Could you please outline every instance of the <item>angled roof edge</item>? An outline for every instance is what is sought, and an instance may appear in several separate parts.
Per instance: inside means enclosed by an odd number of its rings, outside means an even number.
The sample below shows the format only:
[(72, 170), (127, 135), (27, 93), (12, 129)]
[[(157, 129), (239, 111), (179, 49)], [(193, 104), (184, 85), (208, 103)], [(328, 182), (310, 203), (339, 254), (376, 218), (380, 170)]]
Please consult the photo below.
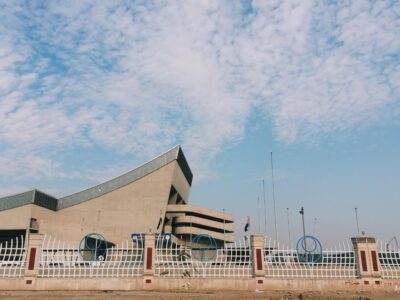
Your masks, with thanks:
[(31, 191), (28, 191), (0, 198), (0, 211), (6, 210), (18, 207), (29, 204), (32, 204), (34, 199), (34, 190), (29, 190)]
[(0, 211), (6, 210), (10, 209), (15, 208), (29, 204), (35, 204), (42, 207), (55, 211), (57, 207), (57, 198), (56, 198), (41, 191), (36, 189), (8, 196), (0, 198)]
[(193, 175), (187, 162), (180, 145), (178, 145), (146, 163), (128, 172), (113, 179), (76, 193), (58, 199), (41, 191), (36, 189), (0, 198), (0, 211), (7, 210), (29, 204), (34, 204), (55, 211), (75, 205), (93, 199), (129, 184), (159, 169), (173, 161), (176, 160), (189, 184), (190, 186), (193, 179)]
[(57, 209), (60, 210), (98, 197), (120, 188), (137, 180), (159, 169), (173, 161), (176, 160), (181, 168), (190, 186), (191, 185), (193, 176), (188, 164), (184, 156), (180, 144), (146, 163), (126, 173), (115, 178), (82, 191), (73, 194), (59, 199)]

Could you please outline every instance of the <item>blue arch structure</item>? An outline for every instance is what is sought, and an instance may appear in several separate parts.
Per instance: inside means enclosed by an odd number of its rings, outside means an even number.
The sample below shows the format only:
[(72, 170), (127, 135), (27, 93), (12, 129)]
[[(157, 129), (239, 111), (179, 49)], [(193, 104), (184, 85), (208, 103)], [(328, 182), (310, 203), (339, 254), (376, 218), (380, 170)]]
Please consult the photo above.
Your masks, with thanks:
[[(323, 256), (322, 249), (322, 245), (318, 239), (316, 237), (312, 236), (302, 236), (297, 242), (296, 249), (298, 258), (300, 262), (305, 263), (316, 263), (321, 262)], [(308, 246), (311, 245), (311, 247)]]
[[(202, 262), (206, 262), (211, 260), (214, 259), (217, 253), (217, 243), (215, 239), (211, 236), (207, 234), (200, 234), (202, 235), (198, 235), (191, 241), (190, 246), (191, 256), (195, 259)], [(205, 257), (205, 252), (211, 251), (212, 255)], [(197, 251), (200, 251), (201, 254), (199, 258), (198, 256)], [(196, 247), (196, 245), (200, 245), (200, 247)], [(201, 246), (204, 244), (206, 246)]]
[[(79, 244), (79, 253), (81, 257), (85, 260), (92, 261), (104, 261), (106, 258), (107, 251), (108, 247), (108, 243), (104, 236), (98, 233), (94, 232), (86, 235), (82, 238)], [(90, 258), (92, 259), (86, 259), (86, 257), (82, 253), (87, 251), (90, 251)], [(93, 244), (92, 242), (94, 239), (95, 243)]]

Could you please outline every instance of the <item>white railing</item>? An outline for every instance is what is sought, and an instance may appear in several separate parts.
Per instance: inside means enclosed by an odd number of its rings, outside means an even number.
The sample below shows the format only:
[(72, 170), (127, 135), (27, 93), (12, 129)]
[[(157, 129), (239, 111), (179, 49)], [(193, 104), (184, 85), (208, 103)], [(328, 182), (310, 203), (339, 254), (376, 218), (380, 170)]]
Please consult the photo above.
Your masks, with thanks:
[(23, 236), (14, 239), (0, 244), (0, 277), (23, 277), (24, 275), (26, 259), (26, 249)]
[(299, 256), (296, 250), (289, 249), (281, 246), (273, 240), (267, 240), (264, 251), (266, 277), (287, 278), (330, 278), (334, 279), (347, 278), (356, 278), (356, 267), (353, 247), (348, 243), (343, 243), (329, 250), (323, 250), (322, 253), (312, 254), (313, 256), (307, 259), (303, 256)]
[(39, 264), (38, 277), (106, 277), (128, 277), (141, 276), (143, 272), (143, 240), (128, 240), (119, 245), (104, 250), (104, 254), (101, 256), (101, 260), (91, 261), (84, 259), (85, 253), (76, 246), (71, 246), (64, 242), (46, 236), (43, 241)]
[(382, 278), (389, 279), (400, 279), (400, 249), (392, 247), (389, 244), (381, 242), (380, 245), (380, 250), (378, 254), (381, 268), (381, 274)]
[(155, 267), (155, 276), (180, 277), (251, 277), (253, 272), (251, 257), (251, 250), (248, 239), (234, 243), (228, 244), (224, 247), (218, 248), (212, 248), (205, 250), (193, 249), (189, 246), (181, 246), (173, 242), (171, 238), (161, 235), (156, 240)]

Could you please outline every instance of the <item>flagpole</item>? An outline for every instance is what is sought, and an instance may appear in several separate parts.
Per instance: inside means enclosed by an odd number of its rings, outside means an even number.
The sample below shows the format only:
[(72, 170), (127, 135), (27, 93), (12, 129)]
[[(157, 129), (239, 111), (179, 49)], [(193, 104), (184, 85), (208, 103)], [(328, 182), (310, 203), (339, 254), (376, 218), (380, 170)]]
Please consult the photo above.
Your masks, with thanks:
[(277, 221), (276, 204), (275, 195), (275, 191), (274, 174), (273, 157), (273, 153), (271, 152), (271, 164), (272, 182), (272, 192), (273, 200), (274, 212), (275, 230), (275, 239), (277, 243), (278, 241), (278, 236)]
[(267, 214), (266, 203), (265, 190), (265, 186), (264, 179), (262, 179), (263, 192), (264, 208), (264, 227), (265, 225), (264, 231), (266, 237), (267, 234), (267, 220), (266, 216)]
[(224, 236), (223, 245), (225, 249), (225, 239), (226, 241), (225, 234), (225, 208), (223, 208), (223, 238)]
[(260, 198), (258, 195), (257, 200), (257, 205), (258, 221), (258, 231), (260, 235), (261, 233), (261, 229), (260, 214)]

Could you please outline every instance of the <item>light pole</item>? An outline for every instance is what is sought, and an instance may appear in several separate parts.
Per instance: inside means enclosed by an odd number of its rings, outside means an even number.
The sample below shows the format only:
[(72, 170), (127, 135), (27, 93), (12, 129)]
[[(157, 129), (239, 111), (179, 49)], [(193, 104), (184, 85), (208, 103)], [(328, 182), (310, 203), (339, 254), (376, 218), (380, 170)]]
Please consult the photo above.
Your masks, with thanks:
[(301, 210), (299, 212), (302, 216), (303, 233), (303, 242), (305, 253), (307, 254), (306, 236), (305, 226), (304, 215), (304, 207), (301, 207)]
[(288, 231), (288, 236), (289, 248), (291, 248), (291, 239), (290, 224), (289, 209), (290, 208), (285, 209), (287, 210), (287, 215)]

